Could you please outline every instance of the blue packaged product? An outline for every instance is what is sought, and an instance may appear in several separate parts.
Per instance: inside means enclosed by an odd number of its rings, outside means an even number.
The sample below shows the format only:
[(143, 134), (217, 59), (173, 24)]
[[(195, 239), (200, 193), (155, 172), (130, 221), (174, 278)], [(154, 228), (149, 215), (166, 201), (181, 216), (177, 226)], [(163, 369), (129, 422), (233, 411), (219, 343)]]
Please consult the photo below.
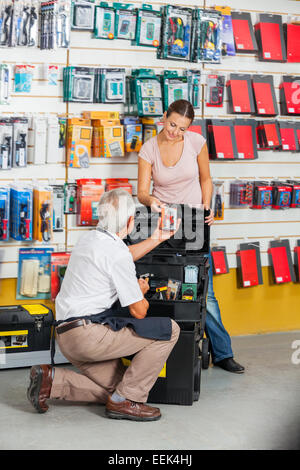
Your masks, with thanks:
[(10, 235), (13, 239), (21, 241), (32, 241), (32, 230), (33, 208), (33, 193), (32, 188), (28, 187), (22, 187), (12, 186), (10, 189)]

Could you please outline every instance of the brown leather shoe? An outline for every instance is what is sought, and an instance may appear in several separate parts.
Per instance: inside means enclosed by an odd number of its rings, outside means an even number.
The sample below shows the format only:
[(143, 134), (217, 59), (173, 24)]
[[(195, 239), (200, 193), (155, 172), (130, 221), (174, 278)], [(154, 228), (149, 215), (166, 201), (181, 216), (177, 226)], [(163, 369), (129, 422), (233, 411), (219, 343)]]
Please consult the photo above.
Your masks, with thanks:
[(132, 401), (127, 399), (121, 402), (113, 402), (109, 396), (106, 405), (106, 415), (111, 418), (120, 419), (127, 419), (137, 421), (154, 421), (160, 419), (161, 417), (160, 409), (145, 404)]
[(27, 397), (35, 409), (40, 413), (45, 413), (49, 408), (46, 403), (46, 399), (50, 398), (50, 393), (52, 385), (52, 367), (48, 365), (36, 365), (31, 367), (30, 374), (30, 382), (29, 386), (27, 390)]

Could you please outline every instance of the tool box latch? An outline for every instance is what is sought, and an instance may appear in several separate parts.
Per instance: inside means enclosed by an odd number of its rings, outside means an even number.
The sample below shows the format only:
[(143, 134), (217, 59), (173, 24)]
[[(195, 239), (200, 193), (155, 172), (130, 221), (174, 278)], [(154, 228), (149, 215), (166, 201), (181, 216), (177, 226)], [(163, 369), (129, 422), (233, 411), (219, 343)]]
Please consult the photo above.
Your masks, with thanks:
[(40, 332), (43, 327), (43, 323), (44, 319), (42, 316), (38, 316), (34, 319), (35, 325), (35, 329), (36, 327), (37, 332)]

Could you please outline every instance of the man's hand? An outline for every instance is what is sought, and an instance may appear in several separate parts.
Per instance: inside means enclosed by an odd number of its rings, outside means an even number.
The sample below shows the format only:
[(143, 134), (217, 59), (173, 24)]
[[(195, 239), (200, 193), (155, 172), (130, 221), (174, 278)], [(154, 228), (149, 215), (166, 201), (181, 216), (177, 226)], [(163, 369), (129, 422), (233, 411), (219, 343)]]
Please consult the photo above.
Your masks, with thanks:
[(147, 293), (150, 288), (149, 284), (147, 280), (142, 278), (139, 278), (138, 281), (140, 288), (144, 296)]
[(151, 236), (152, 239), (162, 242), (169, 239), (170, 238), (177, 232), (181, 223), (181, 219), (177, 219), (177, 224), (176, 229), (172, 231), (164, 230), (161, 229), (161, 218), (159, 218), (158, 221), (157, 227)]

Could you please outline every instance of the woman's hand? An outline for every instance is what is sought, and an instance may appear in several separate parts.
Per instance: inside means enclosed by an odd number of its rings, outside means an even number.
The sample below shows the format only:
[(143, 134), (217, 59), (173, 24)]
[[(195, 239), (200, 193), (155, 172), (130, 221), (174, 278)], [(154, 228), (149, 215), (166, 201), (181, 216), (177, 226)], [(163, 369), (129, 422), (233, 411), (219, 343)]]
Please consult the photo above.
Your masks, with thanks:
[(206, 222), (209, 226), (213, 224), (214, 222), (214, 214), (213, 210), (209, 207), (210, 206), (204, 205), (205, 210), (209, 210), (210, 212), (210, 214), (206, 217), (205, 218), (205, 224)]
[(155, 197), (151, 196), (150, 201), (151, 201), (150, 204), (151, 210), (155, 212), (161, 212), (161, 208), (165, 206), (165, 204), (160, 201), (160, 200)]

